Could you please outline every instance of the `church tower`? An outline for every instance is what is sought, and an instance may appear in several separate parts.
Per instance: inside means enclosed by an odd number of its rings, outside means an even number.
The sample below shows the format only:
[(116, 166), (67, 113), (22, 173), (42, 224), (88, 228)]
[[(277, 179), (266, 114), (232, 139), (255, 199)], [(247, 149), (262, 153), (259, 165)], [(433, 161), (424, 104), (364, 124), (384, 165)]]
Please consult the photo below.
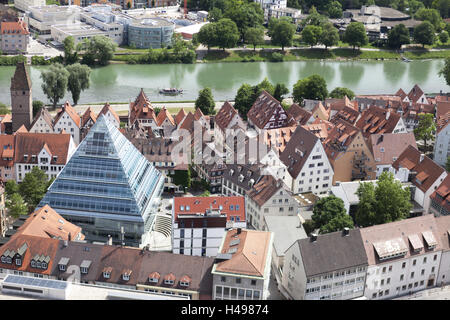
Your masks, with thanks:
[(32, 90), (30, 78), (26, 68), (24, 62), (19, 62), (17, 65), (14, 76), (11, 80), (11, 85), (10, 89), (11, 95), (12, 121), (12, 126), (13, 132), (16, 132), (23, 124), (29, 131), (32, 120)]

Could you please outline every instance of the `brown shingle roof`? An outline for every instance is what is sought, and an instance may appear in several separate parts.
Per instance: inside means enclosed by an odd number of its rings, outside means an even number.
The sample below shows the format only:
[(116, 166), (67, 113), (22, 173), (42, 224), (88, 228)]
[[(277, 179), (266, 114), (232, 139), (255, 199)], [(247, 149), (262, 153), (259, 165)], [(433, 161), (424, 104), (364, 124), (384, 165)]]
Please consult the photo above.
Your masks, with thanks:
[(181, 108), (177, 115), (176, 115), (174, 120), (175, 120), (176, 125), (178, 126), (180, 123), (185, 117), (187, 115), (184, 109), (185, 108)]
[(409, 145), (414, 146), (412, 147), (417, 148), (416, 141), (414, 135), (411, 131), (410, 133), (384, 134), (375, 134), (371, 135), (369, 140), (372, 153), (374, 157), (376, 165), (392, 164)]
[(81, 117), (77, 114), (75, 110), (68, 101), (66, 101), (59, 112), (57, 114), (55, 117), (54, 122), (55, 125), (66, 111), (69, 116), (74, 122), (78, 128), (80, 128), (81, 122)]
[(28, 35), (30, 34), (28, 30), (27, 25), (23, 20), (18, 20), (20, 21), (10, 22), (1, 22), (1, 33), (4, 34), (15, 34)]
[(289, 193), (289, 189), (281, 180), (277, 180), (271, 175), (265, 175), (251, 188), (247, 195), (260, 206), (262, 206), (276, 193), (283, 187), (285, 191)]
[[(395, 242), (405, 248), (406, 255), (399, 257), (390, 259), (389, 261), (393, 261), (409, 257), (413, 254), (412, 246), (409, 245), (409, 236), (416, 235), (418, 236), (420, 242), (424, 244), (423, 248), (420, 249), (419, 253), (414, 253), (415, 254), (423, 254), (429, 252), (436, 252), (441, 249), (440, 238), (438, 235), (437, 219), (433, 215), (426, 215), (422, 216), (369, 227), (360, 229), (363, 242), (368, 260), (369, 265), (374, 265), (380, 263), (379, 254), (376, 249), (377, 248), (380, 253), (389, 253), (390, 246)], [(427, 231), (432, 233), (437, 241), (437, 247), (433, 250), (429, 250), (427, 244), (423, 238), (423, 233)]]
[(165, 119), (168, 119), (173, 126), (175, 126), (175, 124), (174, 120), (170, 114), (165, 107), (163, 107), (158, 114), (157, 119), (156, 117), (156, 122), (158, 126), (161, 126)]
[(104, 113), (105, 117), (108, 112), (109, 111), (117, 121), (119, 123), (120, 123), (120, 119), (119, 117), (112, 107), (107, 101), (101, 110), (99, 114), (99, 115)]
[(225, 101), (225, 102), (215, 117), (215, 125), (217, 125), (223, 132), (227, 128), (229, 124), (235, 115), (238, 114), (237, 110), (227, 101)]
[(424, 93), (422, 89), (416, 84), (415, 84), (413, 88), (411, 90), (408, 95), (409, 100), (413, 102), (417, 102), (419, 99)]
[[(232, 248), (237, 248), (236, 252), (232, 254), (232, 258), (216, 264), (215, 267), (215, 271), (226, 273), (239, 274), (252, 276), (263, 277), (265, 273), (265, 268), (267, 259), (270, 259), (269, 252), (271, 244), (271, 233), (269, 232), (252, 230), (242, 230), (240, 234), (237, 234), (237, 229), (232, 229), (227, 232), (220, 252), (225, 254)], [(239, 243), (236, 245), (232, 245), (231, 241), (239, 239)]]
[[(19, 133), (15, 135), (15, 150), (14, 163), (33, 163), (32, 155), (36, 155), (35, 163), (37, 163), (37, 156), (46, 143), (53, 156), (57, 156), (57, 160), (55, 162), (52, 158), (49, 164), (66, 165), (71, 135), (62, 133), (58, 134), (40, 133)], [(27, 160), (23, 159), (26, 153), (28, 156)]]
[(368, 109), (364, 110), (359, 119), (354, 125), (361, 130), (365, 138), (368, 138), (371, 134), (378, 133), (392, 133), (398, 122), (401, 118), (399, 114), (390, 112), (382, 108), (375, 106), (370, 106)]
[(352, 142), (353, 140), (360, 131), (357, 127), (354, 126), (342, 119), (335, 120), (335, 125), (328, 134), (327, 139), (323, 141), (324, 148), (327, 155), (330, 160), (335, 160), (342, 152), (346, 152), (347, 148)]
[(79, 234), (80, 236), (79, 240), (83, 240), (84, 236), (81, 232), (81, 228), (67, 221), (48, 205), (38, 209), (30, 215), (23, 225), (17, 230), (17, 234), (29, 235), (42, 237), (57, 238), (64, 240), (69, 240), (69, 236), (74, 241)]
[(280, 160), (286, 165), (290, 174), (294, 178), (296, 178), (302, 169), (305, 163), (317, 142), (318, 138), (313, 134), (301, 126), (298, 126), (288, 143), (284, 151), (280, 156)]
[(45, 107), (42, 107), (37, 114), (34, 119), (31, 125), (30, 124), (30, 128), (32, 128), (39, 118), (43, 117), (42, 118), (49, 126), (53, 131), (53, 119), (51, 115)]
[(321, 141), (325, 141), (328, 137), (328, 133), (331, 131), (334, 126), (331, 122), (324, 120), (323, 120), (316, 118), (311, 124), (303, 125), (303, 129), (304, 128), (312, 133), (318, 137)]
[(94, 124), (96, 121), (97, 117), (90, 107), (84, 112), (84, 113), (81, 118), (81, 127), (84, 127), (90, 119)]
[(147, 97), (142, 88), (134, 102), (130, 102), (130, 106), (129, 117), (130, 124), (134, 124), (137, 119), (152, 119), (156, 124), (156, 117), (152, 106), (150, 101)]
[(312, 113), (308, 111), (297, 104), (295, 103), (291, 105), (291, 106), (286, 112), (291, 116), (293, 117), (296, 122), (300, 125), (304, 125), (308, 123), (308, 120), (312, 117)]
[[(256, 100), (247, 114), (247, 118), (256, 126), (261, 129), (263, 129), (272, 117), (275, 117), (275, 128), (281, 127), (285, 127), (293, 124), (293, 119), (283, 108), (279, 101), (278, 101), (267, 92), (263, 90)], [(286, 115), (286, 118), (282, 120), (279, 119), (281, 115)], [(282, 123), (278, 125), (279, 121), (282, 121)]]

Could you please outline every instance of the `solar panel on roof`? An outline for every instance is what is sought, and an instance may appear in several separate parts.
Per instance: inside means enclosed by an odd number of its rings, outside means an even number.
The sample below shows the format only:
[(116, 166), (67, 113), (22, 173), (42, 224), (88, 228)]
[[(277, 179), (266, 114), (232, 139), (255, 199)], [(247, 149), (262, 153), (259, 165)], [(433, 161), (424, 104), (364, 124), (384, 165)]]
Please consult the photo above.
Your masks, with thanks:
[(12, 275), (8, 275), (3, 282), (6, 283), (12, 283), (28, 285), (33, 286), (43, 287), (47, 288), (66, 289), (68, 284), (64, 281), (57, 280), (45, 279), (34, 278), (22, 276)]

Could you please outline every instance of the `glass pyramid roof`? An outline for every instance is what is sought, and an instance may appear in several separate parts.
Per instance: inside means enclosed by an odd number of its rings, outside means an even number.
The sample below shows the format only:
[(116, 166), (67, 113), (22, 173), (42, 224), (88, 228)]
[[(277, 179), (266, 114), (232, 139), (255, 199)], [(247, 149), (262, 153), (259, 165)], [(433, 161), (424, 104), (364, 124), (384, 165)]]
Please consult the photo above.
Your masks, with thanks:
[(61, 214), (137, 222), (142, 222), (146, 221), (161, 193), (164, 181), (162, 173), (153, 166), (114, 125), (110, 123), (105, 116), (101, 115), (58, 176), (49, 188), (38, 207), (48, 204)]

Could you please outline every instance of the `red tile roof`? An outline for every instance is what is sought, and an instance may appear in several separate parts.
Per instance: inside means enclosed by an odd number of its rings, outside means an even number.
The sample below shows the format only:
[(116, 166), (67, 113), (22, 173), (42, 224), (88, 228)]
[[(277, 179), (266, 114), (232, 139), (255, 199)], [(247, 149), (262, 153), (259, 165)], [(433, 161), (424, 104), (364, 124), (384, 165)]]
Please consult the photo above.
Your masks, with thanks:
[(165, 119), (168, 119), (173, 126), (175, 126), (175, 122), (171, 115), (170, 114), (165, 107), (163, 107), (158, 114), (157, 119), (156, 117), (156, 122), (158, 126), (161, 126)]
[[(174, 197), (174, 218), (177, 222), (180, 215), (194, 215), (197, 213), (205, 214), (205, 212), (211, 208), (214, 210), (220, 210), (222, 213), (227, 215), (227, 221), (231, 221), (231, 217), (239, 216), (240, 221), (244, 222), (246, 218), (245, 213), (245, 198), (241, 196), (232, 196), (228, 197), (222, 196), (217, 196), (213, 197)], [(236, 210), (236, 205), (240, 206), (238, 210)], [(183, 206), (184, 210), (181, 210), (181, 206)], [(231, 206), (233, 206), (233, 210), (231, 210)], [(190, 210), (186, 210), (188, 206)], [(221, 205), (222, 209), (219, 209)]]
[(59, 112), (57, 114), (55, 117), (54, 122), (55, 125), (66, 111), (69, 116), (74, 122), (76, 126), (80, 128), (81, 122), (81, 117), (77, 114), (75, 110), (68, 101), (66, 101)]
[(282, 180), (277, 180), (271, 175), (264, 175), (259, 180), (250, 190), (247, 195), (260, 206), (262, 206), (276, 193), (281, 189), (285, 188), (285, 192), (289, 192), (289, 188), (284, 184)]
[(23, 21), (19, 20), (20, 21), (10, 22), (1, 22), (1, 33), (4, 34), (14, 34), (29, 35), (30, 33), (28, 30), (27, 24)]
[(446, 209), (447, 212), (450, 212), (450, 175), (447, 175), (446, 177), (430, 197), (432, 201), (433, 201), (438, 204), (442, 207)]
[(316, 120), (310, 124), (304, 125), (302, 127), (309, 131), (315, 135), (322, 141), (326, 140), (328, 136), (328, 134), (332, 129), (335, 125), (330, 122), (325, 120), (318, 119), (314, 119)]
[(175, 120), (176, 125), (178, 126), (180, 123), (186, 116), (187, 115), (184, 109), (185, 108), (181, 108), (177, 115), (176, 115), (174, 120)]
[(410, 133), (384, 134), (375, 134), (371, 135), (369, 141), (372, 153), (374, 157), (376, 165), (383, 165), (392, 164), (408, 146), (412, 146), (417, 149), (416, 141), (414, 135), (411, 131)]
[(419, 99), (424, 93), (422, 89), (416, 84), (415, 84), (413, 88), (411, 90), (408, 95), (409, 100), (413, 102), (417, 102)]
[(112, 107), (107, 101), (101, 110), (98, 116), (101, 114), (104, 114), (106, 117), (106, 115), (108, 112), (109, 111), (117, 121), (119, 123), (120, 123), (120, 119), (119, 117)]
[(156, 117), (152, 106), (150, 101), (147, 97), (142, 88), (135, 101), (130, 103), (129, 120), (131, 125), (138, 119), (152, 119), (156, 124)]
[(401, 118), (399, 114), (390, 112), (382, 108), (375, 106), (370, 106), (368, 109), (364, 110), (359, 119), (354, 125), (361, 130), (365, 138), (368, 138), (371, 134), (378, 133), (393, 133), (394, 129)]
[(224, 132), (227, 127), (228, 129), (228, 126), (235, 115), (239, 116), (237, 110), (227, 101), (225, 101), (225, 102), (219, 111), (215, 116), (214, 120), (216, 125)]
[(286, 112), (291, 116), (293, 117), (296, 122), (300, 125), (304, 125), (308, 123), (309, 119), (312, 117), (312, 113), (308, 111), (297, 104), (295, 103), (290, 106), (290, 107)]
[(97, 117), (90, 107), (83, 113), (83, 114), (81, 118), (81, 127), (84, 127), (90, 119), (94, 124), (96, 121)]
[(339, 119), (335, 121), (335, 125), (328, 134), (327, 139), (323, 143), (325, 150), (327, 155), (330, 160), (334, 160), (343, 152), (345, 153), (347, 148), (351, 144), (353, 140), (360, 131), (358, 128), (352, 125), (344, 120)]

